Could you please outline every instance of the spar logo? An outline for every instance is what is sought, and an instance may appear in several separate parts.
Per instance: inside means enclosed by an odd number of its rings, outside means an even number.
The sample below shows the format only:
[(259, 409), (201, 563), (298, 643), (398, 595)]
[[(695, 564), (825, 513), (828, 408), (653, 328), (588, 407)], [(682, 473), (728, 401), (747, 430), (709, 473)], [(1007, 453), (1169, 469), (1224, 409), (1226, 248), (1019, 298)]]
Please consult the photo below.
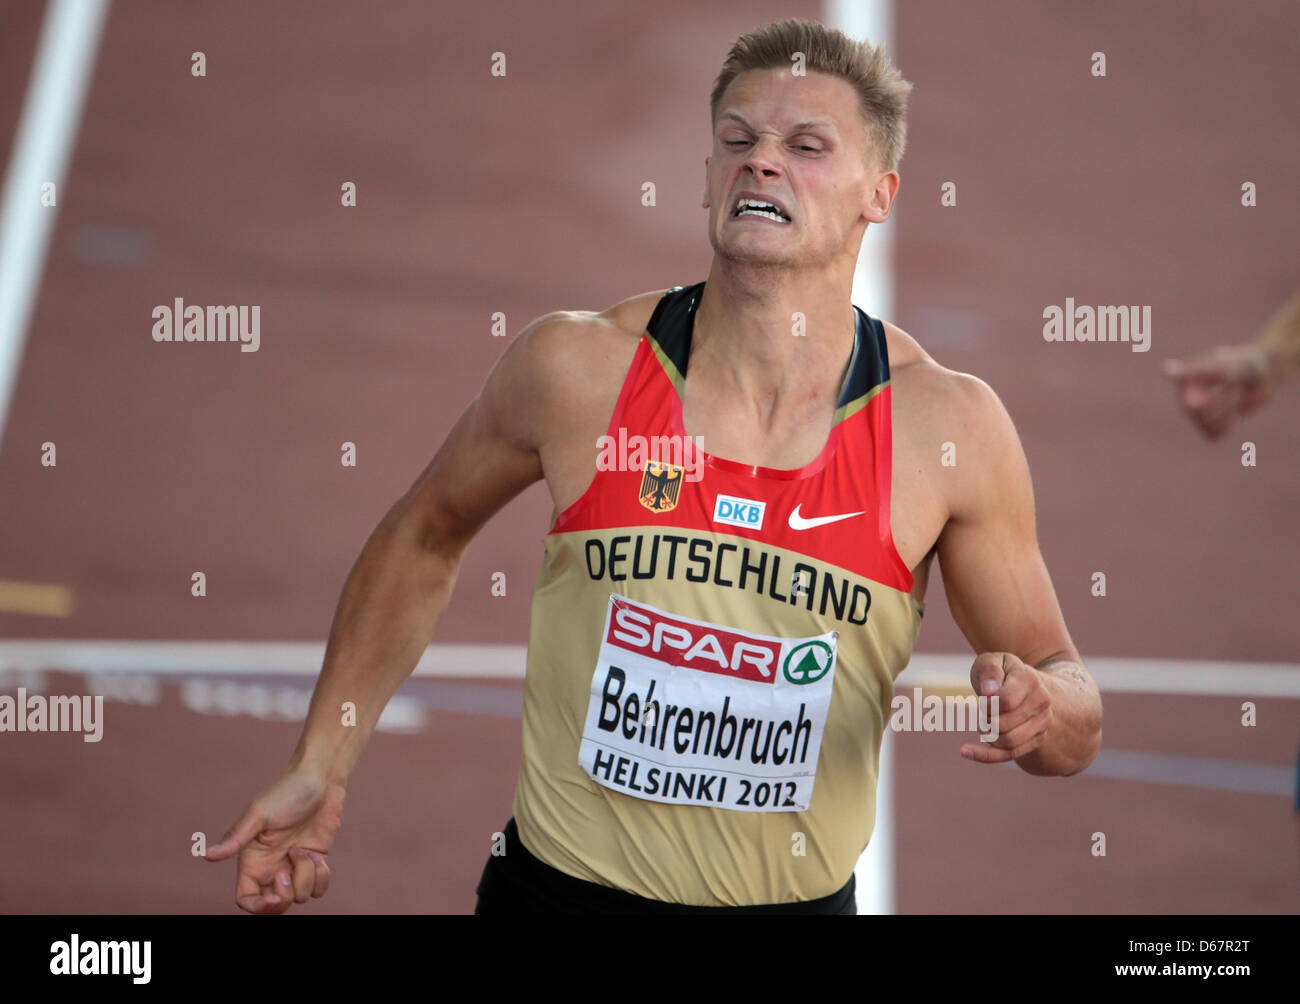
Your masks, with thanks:
[(824, 677), (833, 664), (834, 656), (829, 645), (818, 640), (810, 640), (792, 649), (787, 656), (783, 665), (784, 678), (793, 684), (802, 685), (814, 683)]
[(782, 648), (780, 641), (734, 632), (715, 625), (698, 623), (670, 616), (620, 597), (614, 600), (615, 608), (609, 623), (607, 643), (670, 666), (698, 670), (761, 683), (773, 683)]

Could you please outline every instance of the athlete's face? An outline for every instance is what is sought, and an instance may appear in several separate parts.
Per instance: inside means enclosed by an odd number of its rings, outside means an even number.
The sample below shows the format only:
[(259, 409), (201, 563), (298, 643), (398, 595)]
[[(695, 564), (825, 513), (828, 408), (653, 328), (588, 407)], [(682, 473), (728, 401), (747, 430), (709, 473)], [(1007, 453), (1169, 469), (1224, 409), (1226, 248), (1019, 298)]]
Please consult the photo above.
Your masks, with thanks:
[[(732, 81), (719, 102), (711, 156), (706, 159), (706, 184), (703, 206), (710, 210), (709, 233), (715, 253), (730, 260), (752, 264), (805, 267), (841, 259), (855, 263), (866, 224), (886, 220), (898, 185), (898, 173), (878, 170), (856, 94), (849, 82), (817, 72), (796, 76), (784, 68), (744, 71)], [(788, 218), (778, 221), (762, 215), (738, 215), (738, 200), (744, 192), (777, 204)]]

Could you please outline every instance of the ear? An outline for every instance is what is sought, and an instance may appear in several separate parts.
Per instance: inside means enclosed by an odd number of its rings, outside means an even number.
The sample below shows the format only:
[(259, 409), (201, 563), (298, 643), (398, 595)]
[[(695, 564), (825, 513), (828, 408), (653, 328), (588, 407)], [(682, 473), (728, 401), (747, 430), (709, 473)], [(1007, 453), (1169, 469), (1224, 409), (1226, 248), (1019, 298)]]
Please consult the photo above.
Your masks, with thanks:
[(707, 173), (711, 157), (706, 156), (704, 161), (705, 165), (706, 173), (704, 193), (702, 203), (702, 208), (709, 209), (708, 186), (708, 178)]
[(887, 171), (879, 174), (876, 179), (874, 188), (869, 192), (862, 216), (870, 223), (883, 223), (889, 218), (900, 184), (900, 177), (897, 171)]

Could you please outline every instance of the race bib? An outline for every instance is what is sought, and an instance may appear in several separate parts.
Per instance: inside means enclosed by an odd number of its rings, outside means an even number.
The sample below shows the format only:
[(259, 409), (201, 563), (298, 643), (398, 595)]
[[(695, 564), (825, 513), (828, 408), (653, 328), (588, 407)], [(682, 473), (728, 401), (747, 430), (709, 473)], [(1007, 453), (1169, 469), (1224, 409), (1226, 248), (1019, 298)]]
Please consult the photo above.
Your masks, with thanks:
[(611, 594), (579, 754), (579, 764), (595, 782), (631, 796), (670, 804), (699, 805), (742, 811), (795, 811), (809, 808), (834, 678), (838, 632), (803, 638), (782, 638), (754, 634), (673, 614)]

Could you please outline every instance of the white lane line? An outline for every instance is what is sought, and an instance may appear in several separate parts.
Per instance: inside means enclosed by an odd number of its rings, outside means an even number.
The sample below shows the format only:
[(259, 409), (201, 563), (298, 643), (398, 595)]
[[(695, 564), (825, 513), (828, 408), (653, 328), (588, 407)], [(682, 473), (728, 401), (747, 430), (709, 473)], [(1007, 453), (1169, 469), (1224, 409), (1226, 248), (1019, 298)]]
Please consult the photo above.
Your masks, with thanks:
[[(1100, 657), (1085, 658), (1085, 663), (1103, 693), (1126, 693), (1237, 697), (1300, 698), (1300, 664)], [(969, 688), (969, 673), (975, 656), (917, 654), (896, 681), (898, 687), (923, 686)]]
[[(227, 642), (37, 639), (33, 640), (0, 640), (0, 669), (21, 670), (59, 669), (87, 672), (146, 672), (161, 676), (216, 674), (273, 674), (316, 676), (324, 659), (325, 644), (318, 642)], [(1167, 694), (1183, 696), (1223, 696), (1257, 698), (1300, 698), (1300, 664), (1189, 660), (1100, 658), (1086, 660), (1104, 693)], [(426, 650), (413, 676), (523, 680), (526, 663), (525, 645), (433, 644)], [(896, 688), (924, 687), (969, 689), (969, 672), (974, 656), (917, 654), (896, 681)]]
[(1295, 767), (1117, 749), (1103, 749), (1091, 765), (1078, 777), (1099, 777), (1256, 794), (1291, 796), (1295, 791), (1297, 771)]
[[(323, 661), (326, 644), (315, 642), (189, 642), (100, 640), (74, 641), (52, 640), (0, 640), (0, 669), (24, 670), (57, 669), (87, 672), (146, 672), (161, 676), (188, 676), (206, 674), (249, 674), (318, 675)], [(445, 645), (431, 645), (418, 664), (414, 676), (517, 679), (524, 679), (526, 647), (506, 645)]]
[[(59, 208), (66, 196), (63, 184), (70, 152), (73, 147), (108, 5), (107, 0), (51, 0), (44, 20), (30, 82), (17, 132), (0, 210), (0, 444), (22, 353), (25, 335), (41, 277), (50, 235)], [(56, 185), (56, 205), (42, 206), (42, 186), (49, 181)]]
[[(311, 680), (304, 675), (267, 673), (184, 676), (170, 675), (165, 683), (157, 674), (117, 672), (82, 672), (82, 692), (101, 695), (109, 702), (156, 707), (162, 701), (164, 685), (177, 687), (181, 702), (187, 709), (201, 714), (246, 715), (261, 719), (300, 722), (305, 718), (313, 689)], [(1165, 784), (1252, 794), (1292, 796), (1297, 770), (1292, 766), (1104, 747), (1082, 777)], [(380, 731), (415, 733), (426, 727), (426, 713), (445, 712), (518, 719), (522, 713), (523, 695), (518, 689), (436, 679), (407, 682), (391, 700), (379, 722)], [(0, 669), (0, 695), (23, 689), (29, 694), (49, 692), (53, 682), (42, 672)], [(876, 803), (892, 796), (892, 762), (895, 755), (891, 732), (886, 733), (881, 763), (890, 762), (891, 771), (882, 770)]]

